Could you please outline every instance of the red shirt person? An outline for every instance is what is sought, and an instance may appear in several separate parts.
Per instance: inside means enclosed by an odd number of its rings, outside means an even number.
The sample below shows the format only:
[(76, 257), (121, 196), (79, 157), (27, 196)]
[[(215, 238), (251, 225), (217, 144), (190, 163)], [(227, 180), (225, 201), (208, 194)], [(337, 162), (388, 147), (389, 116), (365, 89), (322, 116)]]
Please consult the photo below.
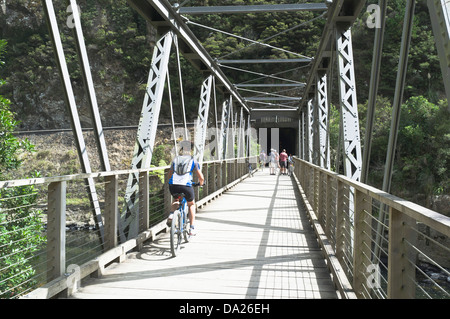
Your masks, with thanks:
[(287, 170), (287, 162), (288, 156), (285, 149), (283, 149), (279, 156), (281, 172), (282, 174), (286, 175), (287, 173), (286, 168)]

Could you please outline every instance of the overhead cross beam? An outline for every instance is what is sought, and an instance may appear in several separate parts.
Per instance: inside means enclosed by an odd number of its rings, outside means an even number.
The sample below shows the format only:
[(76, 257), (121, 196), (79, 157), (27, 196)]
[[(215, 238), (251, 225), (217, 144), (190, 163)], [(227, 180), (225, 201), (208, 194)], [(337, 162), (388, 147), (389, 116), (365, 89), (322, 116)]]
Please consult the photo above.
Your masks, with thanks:
[(312, 58), (295, 58), (291, 59), (242, 59), (236, 60), (238, 59), (232, 60), (218, 60), (219, 65), (220, 64), (250, 64), (271, 63), (307, 63), (311, 62)]
[(315, 79), (317, 72), (322, 66), (325, 60), (329, 59), (330, 49), (334, 40), (332, 37), (336, 23), (341, 22), (353, 23), (359, 15), (366, 1), (362, 0), (334, 0), (328, 9), (327, 18), (327, 22), (320, 41), (319, 46), (312, 64), (305, 89), (300, 109), (306, 108), (308, 100), (308, 96), (311, 92), (315, 83)]
[(246, 5), (224, 6), (216, 6), (194, 7), (182, 7), (177, 9), (180, 14), (198, 15), (201, 14), (229, 14), (248, 13), (271, 12), (287, 12), (310, 11), (324, 11), (328, 9), (325, 3), (304, 3), (302, 4), (287, 4), (265, 5)]
[(255, 87), (268, 87), (272, 88), (279, 87), (297, 87), (301, 88), (306, 86), (305, 85), (304, 83), (281, 83), (277, 84), (273, 83), (263, 84), (252, 84), (246, 83), (248, 84), (235, 84), (234, 86), (238, 88)]
[(243, 98), (247, 101), (297, 101), (301, 100), (301, 97), (246, 97), (248, 98)]
[(130, 5), (161, 33), (167, 32), (168, 30), (172, 30), (178, 35), (179, 43), (179, 48), (183, 55), (188, 60), (201, 71), (213, 74), (232, 95), (234, 100), (242, 106), (247, 113), (251, 112), (242, 97), (209, 54), (201, 44), (192, 32), (186, 25), (182, 17), (174, 9), (170, 3), (166, 0), (127, 0)]

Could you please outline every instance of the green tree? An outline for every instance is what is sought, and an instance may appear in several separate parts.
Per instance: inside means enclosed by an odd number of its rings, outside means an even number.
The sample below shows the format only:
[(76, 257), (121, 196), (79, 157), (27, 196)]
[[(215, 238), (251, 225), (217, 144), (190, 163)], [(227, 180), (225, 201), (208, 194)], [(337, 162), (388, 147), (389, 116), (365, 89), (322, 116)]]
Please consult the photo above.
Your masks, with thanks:
[[(36, 283), (33, 279), (35, 272), (32, 263), (36, 251), (40, 249), (43, 242), (41, 212), (31, 209), (36, 201), (36, 191), (33, 186), (0, 189), (0, 298), (10, 298), (35, 287)], [(9, 170), (18, 168), (21, 164), (19, 153), (23, 151), (31, 151), (34, 147), (27, 141), (21, 141), (12, 134), (17, 123), (14, 119), (14, 115), (10, 110), (10, 101), (0, 95), (0, 180), (4, 179), (4, 174)], [(6, 41), (0, 39), (0, 64), (4, 64), (2, 57), (6, 48)]]
[[(450, 152), (450, 126), (449, 113), (445, 99), (436, 104), (432, 103), (424, 96), (410, 97), (402, 106), (400, 119), (391, 189), (392, 193), (425, 206), (429, 203), (422, 201), (434, 195), (448, 194), (450, 190), (448, 163)], [(378, 96), (377, 101), (373, 131), (368, 184), (381, 188), (384, 176), (384, 171), (392, 112), (392, 107), (389, 99)], [(367, 102), (358, 106), (360, 118), (361, 136), (365, 138), (365, 130), (367, 107)]]
[(397, 158), (397, 164), (399, 168), (399, 172), (397, 180), (399, 189), (404, 185), (413, 185), (411, 191), (418, 192), (427, 196), (427, 197), (441, 193), (448, 193), (449, 189), (449, 181), (448, 160), (450, 153), (450, 122), (448, 108), (443, 100), (437, 105), (430, 102), (423, 96), (418, 96), (409, 98), (402, 107), (401, 124), (398, 137)]
[[(12, 134), (18, 122), (14, 120), (14, 115), (10, 110), (10, 101), (2, 96), (0, 94), (0, 178), (2, 174), (8, 170), (17, 168), (20, 164), (20, 161), (17, 155), (18, 155), (19, 150), (30, 150), (32, 147), (30, 143), (26, 140), (22, 141), (18, 139)], [(6, 50), (7, 41), (3, 40), (0, 40), (0, 66), (4, 64), (3, 57)], [(4, 80), (0, 80), (0, 86), (4, 84)]]

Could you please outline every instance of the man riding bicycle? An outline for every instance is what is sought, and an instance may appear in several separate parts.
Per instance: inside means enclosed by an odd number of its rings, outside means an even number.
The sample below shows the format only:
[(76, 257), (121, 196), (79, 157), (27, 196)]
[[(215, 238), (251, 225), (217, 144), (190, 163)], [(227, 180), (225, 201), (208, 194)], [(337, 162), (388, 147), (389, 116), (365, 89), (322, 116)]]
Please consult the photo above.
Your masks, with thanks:
[[(175, 157), (172, 162), (170, 167), (168, 176), (169, 178), (169, 190), (172, 195), (177, 194), (184, 194), (189, 208), (190, 229), (188, 233), (192, 236), (196, 234), (194, 227), (196, 209), (195, 200), (195, 195), (193, 187), (193, 173), (196, 172), (201, 187), (205, 181), (199, 164), (191, 154), (192, 146), (192, 142), (188, 141), (183, 141), (179, 143), (180, 149), (180, 155)], [(173, 211), (177, 209), (179, 205), (178, 201), (172, 204), (171, 212), (167, 221), (168, 226), (170, 226), (173, 216)]]

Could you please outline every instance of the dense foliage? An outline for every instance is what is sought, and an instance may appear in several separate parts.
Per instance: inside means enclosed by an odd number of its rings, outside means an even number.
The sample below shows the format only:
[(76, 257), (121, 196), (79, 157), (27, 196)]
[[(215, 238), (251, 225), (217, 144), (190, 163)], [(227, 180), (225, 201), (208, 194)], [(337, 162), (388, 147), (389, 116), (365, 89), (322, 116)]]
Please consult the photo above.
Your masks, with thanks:
[[(40, 249), (45, 237), (42, 234), (42, 228), (41, 213), (32, 209), (36, 201), (36, 192), (33, 186), (0, 189), (0, 298), (11, 298), (35, 286), (36, 282), (33, 278), (36, 272), (32, 264), (36, 252)], [(33, 150), (33, 146), (27, 140), (20, 140), (12, 134), (17, 124), (14, 114), (10, 109), (10, 101), (0, 95), (0, 180), (4, 180), (4, 175), (8, 170), (17, 169), (21, 163), (19, 156), (21, 152)], [(0, 39), (0, 65), (6, 46), (6, 41)]]
[[(0, 179), (2, 174), (8, 170), (17, 168), (20, 164), (20, 161), (18, 157), (18, 150), (32, 150), (32, 145), (26, 140), (20, 140), (15, 137), (13, 133), (17, 124), (14, 114), (10, 109), (10, 100), (0, 95)], [(4, 64), (3, 57), (5, 53), (7, 42), (0, 39), (0, 67)], [(4, 84), (4, 81), (0, 79), (0, 86)]]
[[(447, 102), (443, 99), (436, 104), (429, 102), (424, 96), (411, 97), (403, 104), (397, 143), (394, 171), (391, 188), (393, 193), (428, 206), (432, 195), (448, 194), (450, 190), (450, 183), (449, 158), (450, 152), (450, 122)], [(369, 184), (375, 185), (380, 188), (383, 182), (384, 167), (390, 128), (390, 120), (392, 112), (392, 106), (388, 99), (380, 97), (377, 102), (377, 106), (372, 145), (369, 180)], [(364, 136), (364, 128), (366, 119), (367, 103), (359, 105), (362, 136)]]

